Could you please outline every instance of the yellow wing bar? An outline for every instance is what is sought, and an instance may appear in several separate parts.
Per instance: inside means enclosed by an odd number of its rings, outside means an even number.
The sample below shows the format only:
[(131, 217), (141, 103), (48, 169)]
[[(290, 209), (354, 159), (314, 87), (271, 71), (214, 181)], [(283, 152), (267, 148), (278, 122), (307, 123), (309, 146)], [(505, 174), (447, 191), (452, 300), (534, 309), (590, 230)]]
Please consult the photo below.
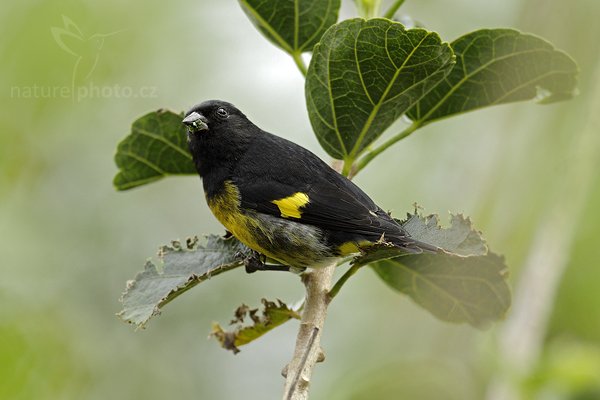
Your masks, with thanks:
[(307, 194), (301, 192), (297, 192), (292, 195), (278, 200), (274, 200), (271, 202), (278, 206), (282, 217), (287, 218), (301, 218), (301, 211), (300, 209), (309, 203), (309, 198)]

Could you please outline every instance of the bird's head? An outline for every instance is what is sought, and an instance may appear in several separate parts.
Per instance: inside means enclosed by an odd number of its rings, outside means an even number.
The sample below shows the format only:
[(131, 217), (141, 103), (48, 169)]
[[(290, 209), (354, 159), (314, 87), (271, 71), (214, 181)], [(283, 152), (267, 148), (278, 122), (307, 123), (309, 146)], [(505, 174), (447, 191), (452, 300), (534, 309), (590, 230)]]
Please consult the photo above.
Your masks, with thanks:
[(209, 100), (195, 106), (186, 113), (182, 122), (188, 127), (188, 137), (190, 140), (205, 135), (217, 135), (220, 133), (227, 133), (231, 134), (240, 130), (237, 128), (246, 128), (251, 124), (243, 113), (230, 103), (218, 100)]
[(187, 137), (189, 148), (197, 168), (201, 176), (205, 176), (212, 167), (229, 165), (240, 158), (254, 138), (263, 131), (248, 120), (244, 114), (233, 105), (225, 101), (209, 100), (195, 106), (186, 113), (182, 123), (186, 125), (188, 129)]

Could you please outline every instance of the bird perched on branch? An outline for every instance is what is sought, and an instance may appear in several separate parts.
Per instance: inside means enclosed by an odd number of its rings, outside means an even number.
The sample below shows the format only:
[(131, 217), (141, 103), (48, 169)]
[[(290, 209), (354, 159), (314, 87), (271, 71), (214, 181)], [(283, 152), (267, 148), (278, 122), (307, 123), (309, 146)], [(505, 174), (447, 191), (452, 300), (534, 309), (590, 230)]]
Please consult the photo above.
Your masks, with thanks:
[(239, 240), (262, 255), (295, 269), (324, 266), (338, 258), (359, 252), (382, 240), (391, 243), (409, 253), (436, 252), (438, 248), (412, 239), (398, 223), (372, 201), (370, 197), (348, 179), (334, 170), (310, 151), (292, 142), (262, 130), (233, 105), (224, 101), (210, 100), (193, 107), (182, 121), (188, 128), (188, 143), (197, 171), (201, 177), (208, 206), (219, 221)]

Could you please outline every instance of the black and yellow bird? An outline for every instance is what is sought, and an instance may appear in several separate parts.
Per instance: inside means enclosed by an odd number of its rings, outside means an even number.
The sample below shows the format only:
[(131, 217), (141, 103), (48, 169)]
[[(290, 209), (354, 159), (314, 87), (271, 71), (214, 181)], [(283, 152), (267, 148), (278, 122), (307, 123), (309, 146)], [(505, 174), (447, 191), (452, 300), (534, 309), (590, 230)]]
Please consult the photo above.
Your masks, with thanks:
[(262, 255), (295, 269), (324, 266), (337, 258), (358, 252), (383, 239), (410, 253), (436, 252), (438, 248), (412, 239), (398, 223), (372, 201), (364, 192), (348, 179), (337, 172), (310, 151), (292, 142), (264, 131), (254, 124), (236, 107), (224, 101), (210, 100), (193, 107), (182, 121), (188, 128), (188, 144), (197, 170), (202, 179), (207, 203), (218, 220), (239, 240)]

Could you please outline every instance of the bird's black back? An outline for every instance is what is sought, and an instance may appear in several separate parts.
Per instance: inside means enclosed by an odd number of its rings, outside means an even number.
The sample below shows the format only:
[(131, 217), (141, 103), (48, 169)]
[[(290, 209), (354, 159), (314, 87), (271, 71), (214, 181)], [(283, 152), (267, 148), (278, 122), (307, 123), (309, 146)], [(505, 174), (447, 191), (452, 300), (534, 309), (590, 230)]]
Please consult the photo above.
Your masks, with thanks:
[[(246, 210), (260, 213), (292, 222), (317, 227), (325, 234), (330, 245), (337, 246), (347, 243), (375, 242), (383, 238), (411, 251), (420, 251), (420, 245), (409, 237), (400, 225), (372, 201), (370, 197), (348, 179), (335, 171), (312, 152), (292, 142), (264, 131), (247, 119), (245, 115), (229, 103), (218, 101), (207, 101), (193, 108), (189, 113), (196, 112), (205, 117), (209, 131), (193, 132), (188, 135), (190, 148), (198, 171), (202, 178), (207, 199), (215, 198), (227, 187), (226, 183), (231, 182), (239, 194), (239, 206), (242, 212)], [(294, 213), (284, 213), (277, 202), (283, 199), (294, 199), (299, 195), (303, 203), (298, 205)], [(218, 111), (228, 110), (228, 115), (219, 117)]]
[(237, 161), (233, 171), (233, 181), (239, 189), (241, 194), (242, 207), (254, 209), (260, 212), (279, 215), (279, 209), (272, 201), (278, 199), (285, 198), (299, 192), (307, 194), (310, 201), (302, 209), (300, 222), (313, 225), (331, 233), (332, 240), (342, 243), (351, 240), (364, 240), (377, 241), (383, 234), (390, 239), (405, 237), (403, 230), (389, 215), (378, 207), (369, 196), (348, 179), (337, 172), (310, 151), (292, 142), (263, 131), (250, 144), (241, 159)]

